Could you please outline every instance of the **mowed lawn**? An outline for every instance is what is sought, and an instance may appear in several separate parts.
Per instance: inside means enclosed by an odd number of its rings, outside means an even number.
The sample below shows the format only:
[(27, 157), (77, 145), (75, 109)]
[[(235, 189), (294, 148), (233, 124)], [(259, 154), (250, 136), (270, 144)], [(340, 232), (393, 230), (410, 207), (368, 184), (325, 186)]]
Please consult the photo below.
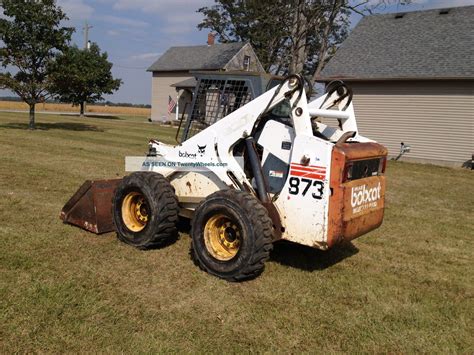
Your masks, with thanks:
[(263, 274), (255, 280), (242, 283), (228, 283), (200, 271), (189, 258), (190, 241), (184, 225), (179, 241), (165, 248), (148, 251), (136, 250), (118, 241), (113, 233), (98, 236), (64, 224), (58, 218), (62, 206), (86, 178), (112, 178), (124, 175), (124, 156), (146, 153), (149, 137), (173, 142), (173, 130), (134, 118), (84, 118), (38, 114), (38, 131), (27, 131), (27, 114), (0, 112), (0, 352), (154, 352), (158, 351), (227, 353), (241, 351), (311, 353), (337, 352), (474, 353), (474, 226), (474, 176), (472, 171), (396, 162), (388, 163), (387, 209), (383, 227), (356, 240), (350, 245), (324, 252), (288, 243), (277, 243)]

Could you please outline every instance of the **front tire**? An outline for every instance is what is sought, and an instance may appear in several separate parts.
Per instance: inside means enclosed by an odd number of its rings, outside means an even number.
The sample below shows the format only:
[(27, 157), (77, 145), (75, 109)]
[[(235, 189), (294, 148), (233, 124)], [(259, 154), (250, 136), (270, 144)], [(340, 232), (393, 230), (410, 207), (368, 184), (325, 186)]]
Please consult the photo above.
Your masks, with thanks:
[(191, 233), (192, 239), (191, 254), (194, 260), (202, 269), (211, 274), (229, 281), (239, 281), (254, 278), (263, 272), (265, 262), (268, 258), (272, 249), (273, 229), (272, 223), (264, 206), (254, 197), (246, 192), (235, 190), (226, 190), (214, 193), (206, 198), (197, 208), (193, 217)]
[(125, 177), (117, 188), (114, 198), (113, 207), (114, 222), (116, 227), (118, 239), (128, 244), (140, 249), (156, 248), (176, 238), (177, 234), (177, 230), (176, 226), (178, 219), (178, 201), (173, 188), (169, 182), (161, 174), (150, 172), (135, 172), (130, 175)]

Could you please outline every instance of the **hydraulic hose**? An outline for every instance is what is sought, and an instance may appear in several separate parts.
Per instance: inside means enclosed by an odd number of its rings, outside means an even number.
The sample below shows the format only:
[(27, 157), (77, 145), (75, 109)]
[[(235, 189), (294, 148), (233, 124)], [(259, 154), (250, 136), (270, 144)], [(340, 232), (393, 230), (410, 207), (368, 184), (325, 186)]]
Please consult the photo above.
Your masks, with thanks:
[(260, 160), (258, 156), (256, 151), (255, 142), (253, 137), (249, 136), (245, 140), (247, 151), (247, 153), (251, 168), (255, 181), (257, 189), (258, 198), (262, 203), (266, 203), (270, 202), (270, 200), (263, 174)]

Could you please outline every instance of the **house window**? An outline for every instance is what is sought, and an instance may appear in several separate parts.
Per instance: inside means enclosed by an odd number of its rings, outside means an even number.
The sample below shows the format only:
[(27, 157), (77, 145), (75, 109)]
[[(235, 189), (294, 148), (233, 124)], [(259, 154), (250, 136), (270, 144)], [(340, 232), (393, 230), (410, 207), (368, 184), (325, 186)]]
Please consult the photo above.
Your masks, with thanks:
[(243, 65), (244, 70), (248, 71), (250, 68), (250, 56), (246, 56), (248, 55), (244, 56)]

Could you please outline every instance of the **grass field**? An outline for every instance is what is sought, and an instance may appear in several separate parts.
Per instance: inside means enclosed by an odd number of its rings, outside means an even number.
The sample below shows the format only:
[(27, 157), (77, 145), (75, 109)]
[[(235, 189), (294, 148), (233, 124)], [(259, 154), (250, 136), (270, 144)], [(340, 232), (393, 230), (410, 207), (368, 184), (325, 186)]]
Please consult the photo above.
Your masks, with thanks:
[[(113, 106), (97, 105), (87, 105), (86, 112), (90, 114), (97, 113), (103, 114), (135, 116), (143, 116), (150, 117), (151, 113), (151, 109), (146, 108)], [(36, 111), (61, 112), (75, 112), (79, 113), (79, 106), (73, 106), (69, 104), (55, 103), (40, 103), (35, 106)], [(0, 110), (20, 110), (18, 111), (30, 110), (27, 104), (23, 102), (7, 101), (0, 101)]]
[(136, 250), (119, 242), (113, 233), (97, 236), (61, 223), (58, 217), (60, 209), (86, 178), (114, 178), (124, 174), (124, 156), (144, 153), (150, 137), (172, 142), (173, 129), (129, 119), (72, 118), (66, 116), (38, 115), (38, 131), (27, 131), (27, 114), (0, 112), (0, 352), (154, 352), (158, 351), (223, 353), (245, 351), (297, 353), (302, 352), (474, 353), (474, 347), (474, 222), (474, 188), (472, 171), (396, 162), (389, 162), (386, 217), (382, 227), (344, 247), (325, 252), (287, 243), (277, 243), (263, 275), (256, 280), (237, 284), (211, 277), (194, 266), (188, 255), (190, 241), (184, 229), (177, 242), (165, 248), (145, 252)]

